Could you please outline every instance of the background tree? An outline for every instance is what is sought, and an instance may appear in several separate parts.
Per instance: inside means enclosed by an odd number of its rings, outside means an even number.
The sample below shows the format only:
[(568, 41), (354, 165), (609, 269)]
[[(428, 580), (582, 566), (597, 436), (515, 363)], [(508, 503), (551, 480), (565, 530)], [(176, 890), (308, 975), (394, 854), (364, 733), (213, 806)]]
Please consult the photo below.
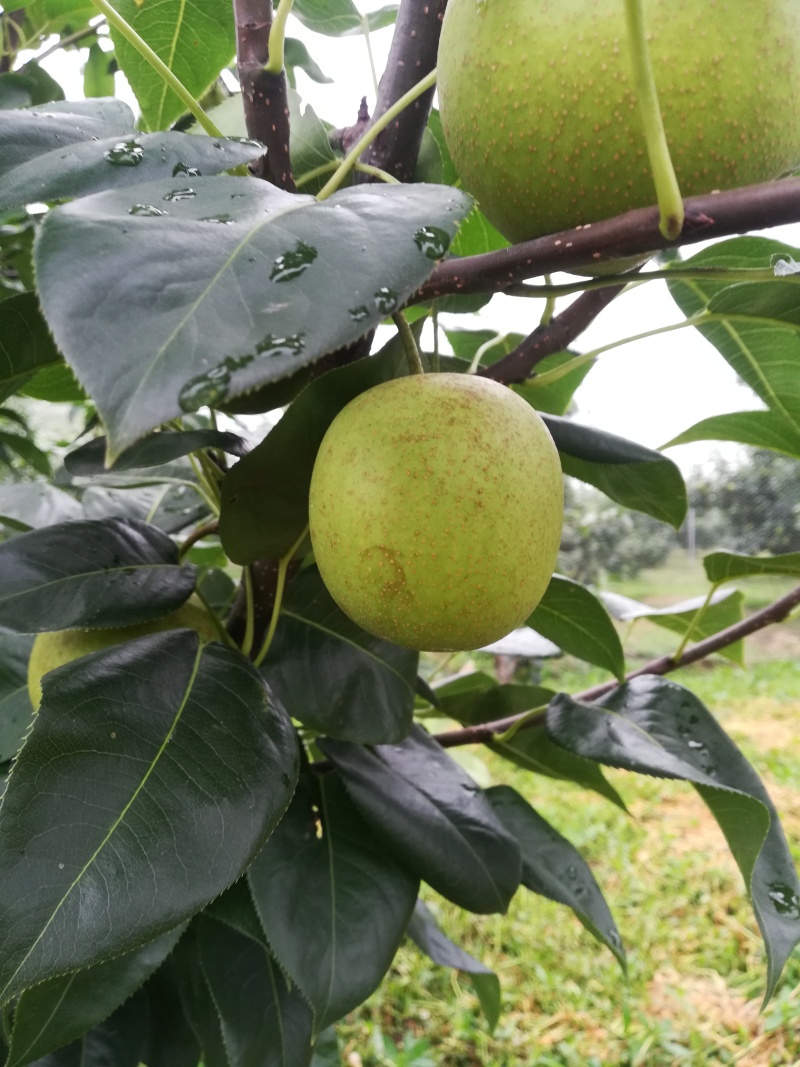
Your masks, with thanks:
[[(332, 1026), (377, 987), (406, 935), (436, 962), (470, 974), (490, 1026), (498, 1021), (499, 978), (445, 937), (418, 896), (421, 882), (469, 912), (498, 913), (524, 888), (564, 904), (625, 967), (623, 939), (590, 869), (576, 848), (508, 785), (481, 789), (447, 750), (479, 742), (533, 773), (584, 786), (622, 806), (604, 765), (693, 784), (719, 823), (743, 875), (765, 944), (767, 997), (800, 936), (800, 886), (778, 815), (757, 773), (693, 693), (662, 677), (787, 617), (800, 603), (800, 586), (747, 619), (714, 612), (716, 585), (760, 573), (798, 574), (796, 553), (756, 558), (717, 551), (704, 561), (711, 589), (705, 607), (671, 624), (682, 633), (676, 651), (628, 674), (618, 633), (604, 606), (580, 583), (555, 575), (528, 623), (570, 653), (605, 670), (608, 681), (577, 694), (498, 683), (480, 672), (432, 688), (418, 654), (365, 633), (336, 607), (318, 576), (307, 540), (308, 486), (319, 442), (346, 401), (423, 361), (427, 370), (471, 371), (511, 386), (546, 419), (567, 476), (598, 488), (615, 504), (679, 528), (687, 505), (680, 471), (663, 455), (564, 416), (597, 355), (569, 347), (624, 288), (658, 278), (623, 275), (561, 287), (528, 285), (530, 278), (666, 248), (657, 209), (646, 208), (575, 230), (507, 246), (460, 188), (432, 102), (442, 0), (409, 0), (362, 17), (348, 0), (241, 0), (158, 6), (133, 0), (30, 0), (2, 13), (3, 65), (0, 81), (0, 399), (20, 393), (82, 406), (85, 428), (66, 455), (25, 483), (2, 486), (0, 510), (9, 537), (0, 547), (0, 643), (5, 691), (0, 746), (7, 782), (0, 813), (0, 999), (7, 1064), (224, 1067), (337, 1063)], [(676, 440), (731, 439), (800, 456), (795, 250), (770, 239), (732, 237), (666, 269), (673, 298), (767, 407), (704, 421)], [(373, 117), (362, 110), (354, 127), (333, 132), (289, 90), (294, 69), (325, 77), (306, 48), (284, 32), (293, 18), (332, 38), (396, 23)], [(681, 245), (800, 218), (798, 178), (687, 199)], [(54, 47), (100, 46), (97, 12), (107, 18), (116, 59), (138, 97), (141, 118), (114, 97), (70, 101), (24, 50), (58, 35)], [(438, 315), (472, 311), (497, 292), (545, 298), (544, 313), (526, 337), (490, 337), (469, 328), (449, 333), (453, 356), (440, 353)], [(25, 685), (32, 635), (113, 628), (120, 640), (44, 674), (41, 706), (34, 714)], [(223, 417), (285, 409), (283, 416), (252, 451)], [(240, 92), (207, 113), (198, 104), (236, 52)], [(161, 628), (191, 600), (220, 638), (209, 643), (201, 626)], [(109, 51), (86, 68), (87, 87), (108, 86)], [(436, 323), (431, 351), (416, 352), (422, 319)], [(373, 335), (388, 320), (399, 332), (380, 347)], [(433, 715), (449, 727), (425, 730)], [(553, 301), (581, 290), (565, 308)]]

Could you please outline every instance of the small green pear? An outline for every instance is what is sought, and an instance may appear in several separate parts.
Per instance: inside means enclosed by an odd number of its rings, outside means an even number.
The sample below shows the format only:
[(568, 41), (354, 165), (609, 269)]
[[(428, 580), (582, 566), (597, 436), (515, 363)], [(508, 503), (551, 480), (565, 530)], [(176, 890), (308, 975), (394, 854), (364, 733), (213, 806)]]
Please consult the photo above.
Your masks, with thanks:
[(386, 382), (359, 395), (338, 414), (325, 435), (314, 466), (309, 501), (311, 540), (322, 579), (340, 608), (368, 632), (407, 647), (431, 650), (473, 649), (492, 642), (521, 624), (536, 606), (549, 583), (559, 549), (563, 510), (563, 480), (558, 452), (540, 416), (508, 387), (475, 375), (444, 373), (411, 376)]
[[(464, 187), (471, 192), (490, 221), (510, 240), (516, 242), (586, 224), (654, 203), (656, 199), (633, 82), (623, 0), (449, 0), (441, 31), (437, 84), (445, 139)], [(660, 105), (675, 170), (683, 197), (767, 181), (800, 164), (800, 0), (644, 0), (644, 15)]]
[(28, 665), (28, 690), (33, 709), (38, 710), (42, 696), (41, 679), (46, 673), (83, 656), (120, 643), (133, 640), (154, 633), (173, 629), (186, 628), (195, 630), (203, 643), (218, 640), (219, 636), (215, 626), (206, 608), (198, 598), (193, 597), (173, 613), (152, 621), (128, 627), (97, 629), (79, 629), (39, 633), (34, 641)]

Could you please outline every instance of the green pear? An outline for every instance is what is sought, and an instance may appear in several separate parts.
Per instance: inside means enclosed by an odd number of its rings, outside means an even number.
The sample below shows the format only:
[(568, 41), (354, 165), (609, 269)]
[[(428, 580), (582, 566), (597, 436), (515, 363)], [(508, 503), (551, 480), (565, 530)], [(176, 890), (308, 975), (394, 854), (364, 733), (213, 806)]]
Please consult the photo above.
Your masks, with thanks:
[(40, 633), (34, 641), (28, 667), (28, 688), (32, 707), (38, 710), (42, 695), (41, 679), (46, 673), (83, 656), (120, 643), (133, 640), (153, 633), (182, 628), (194, 629), (204, 643), (220, 639), (217, 630), (206, 608), (198, 598), (193, 597), (176, 611), (164, 617), (144, 623), (128, 627), (97, 629), (79, 629)]
[(325, 435), (314, 466), (310, 490), (310, 532), (316, 560), (324, 583), (342, 610), (368, 632), (409, 648), (433, 650), (473, 649), (496, 640), (525, 621), (547, 588), (559, 549), (563, 510), (563, 485), (559, 455), (543, 421), (529, 405), (507, 387), (475, 375), (446, 373), (410, 376), (386, 382), (359, 395), (338, 414)]
[[(438, 65), (438, 91), (445, 138), (458, 174), (491, 222), (513, 243), (592, 222), (656, 202), (632, 76), (623, 0), (449, 0), (442, 28)], [(761, 182), (777, 177), (800, 163), (800, 0), (644, 0), (644, 14), (660, 104), (675, 171), (684, 197)]]

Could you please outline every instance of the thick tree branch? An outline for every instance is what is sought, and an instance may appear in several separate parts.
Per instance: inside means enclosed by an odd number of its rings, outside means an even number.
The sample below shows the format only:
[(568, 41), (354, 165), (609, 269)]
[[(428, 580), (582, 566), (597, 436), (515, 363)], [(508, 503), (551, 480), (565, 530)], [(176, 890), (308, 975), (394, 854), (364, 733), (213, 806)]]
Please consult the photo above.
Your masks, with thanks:
[(658, 250), (800, 221), (800, 178), (788, 178), (778, 181), (685, 199), (686, 217), (683, 230), (677, 242), (669, 242), (660, 234), (658, 208), (638, 209), (611, 219), (521, 243), (496, 252), (447, 260), (440, 264), (411, 300), (416, 303), (447, 295), (499, 292), (526, 279), (561, 270), (571, 271), (577, 268), (611, 262), (616, 259), (641, 255)]
[[(441, 25), (447, 0), (401, 0), (398, 16), (386, 69), (382, 76), (372, 122), (379, 118), (410, 89), (435, 68)], [(422, 95), (379, 135), (361, 157), (361, 162), (377, 167), (404, 182), (411, 181), (434, 94), (432, 89)], [(371, 180), (369, 175), (356, 175), (356, 182)]]
[[(800, 603), (800, 584), (788, 593), (763, 609), (694, 645), (677, 658), (666, 656), (655, 659), (626, 675), (626, 680), (645, 674), (665, 675), (679, 668), (698, 661), (770, 625), (783, 621)], [(518, 723), (522, 723), (520, 730), (543, 723), (546, 714), (544, 711), (526, 719), (526, 713), (510, 716), (500, 720), (433, 735), (439, 744), (446, 748), (472, 743), (489, 743)], [(610, 681), (575, 694), (575, 699), (586, 701), (596, 700), (617, 687), (617, 681)]]
[(268, 41), (273, 15), (272, 0), (233, 0), (237, 37), (237, 69), (243, 96), (244, 111), (248, 135), (266, 145), (268, 152), (253, 165), (254, 173), (282, 189), (294, 192), (295, 188), (289, 153), (289, 111), (285, 70), (277, 74), (266, 73), (264, 66), (268, 59)]

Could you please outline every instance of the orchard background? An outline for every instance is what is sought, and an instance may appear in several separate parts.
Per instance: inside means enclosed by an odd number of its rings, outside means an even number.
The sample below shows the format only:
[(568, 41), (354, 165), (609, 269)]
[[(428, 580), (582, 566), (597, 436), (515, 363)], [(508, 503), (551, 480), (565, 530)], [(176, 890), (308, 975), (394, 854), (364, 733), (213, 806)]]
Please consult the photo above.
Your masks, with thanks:
[[(800, 604), (797, 476), (800, 436), (797, 250), (771, 235), (738, 235), (800, 221), (800, 178), (689, 196), (678, 240), (661, 235), (659, 208), (648, 207), (509, 246), (461, 187), (434, 104), (434, 76), (444, 0), (406, 0), (362, 15), (348, 0), (170, 0), (30, 0), (0, 12), (0, 462), (0, 751), (5, 783), (0, 816), (0, 1042), (7, 1067), (298, 1067), (335, 1065), (795, 1063), (799, 923), (796, 608)], [(520, 644), (447, 654), (401, 648), (363, 631), (335, 605), (319, 577), (307, 533), (309, 480), (321, 438), (342, 406), (375, 384), (405, 375), (418, 356), (428, 372), (477, 373), (509, 386), (546, 419), (566, 474), (567, 518), (559, 569), (527, 623), (562, 655), (520, 655)], [(580, 342), (585, 330), (662, 285), (684, 319), (669, 328), (677, 345), (697, 329), (750, 390), (750, 409), (687, 423), (671, 442), (726, 441), (757, 450), (685, 478), (668, 454), (581, 421), (581, 391), (605, 353)], [(393, 42), (377, 94), (336, 127), (299, 97), (304, 77), (326, 86), (325, 56), (381, 31)], [(79, 635), (62, 667), (46, 659), (39, 712), (28, 695), (28, 662), (36, 634), (51, 634), (48, 656)], [(587, 279), (579, 268), (651, 254), (638, 273)], [(84, 98), (70, 100), (46, 67), (62, 53), (65, 85), (82, 64)], [(622, 319), (616, 344), (663, 325)], [(629, 403), (654, 411), (661, 402), (657, 379)], [(514, 330), (486, 325), (514, 297)], [(136, 112), (117, 96), (119, 68), (136, 96)]]

